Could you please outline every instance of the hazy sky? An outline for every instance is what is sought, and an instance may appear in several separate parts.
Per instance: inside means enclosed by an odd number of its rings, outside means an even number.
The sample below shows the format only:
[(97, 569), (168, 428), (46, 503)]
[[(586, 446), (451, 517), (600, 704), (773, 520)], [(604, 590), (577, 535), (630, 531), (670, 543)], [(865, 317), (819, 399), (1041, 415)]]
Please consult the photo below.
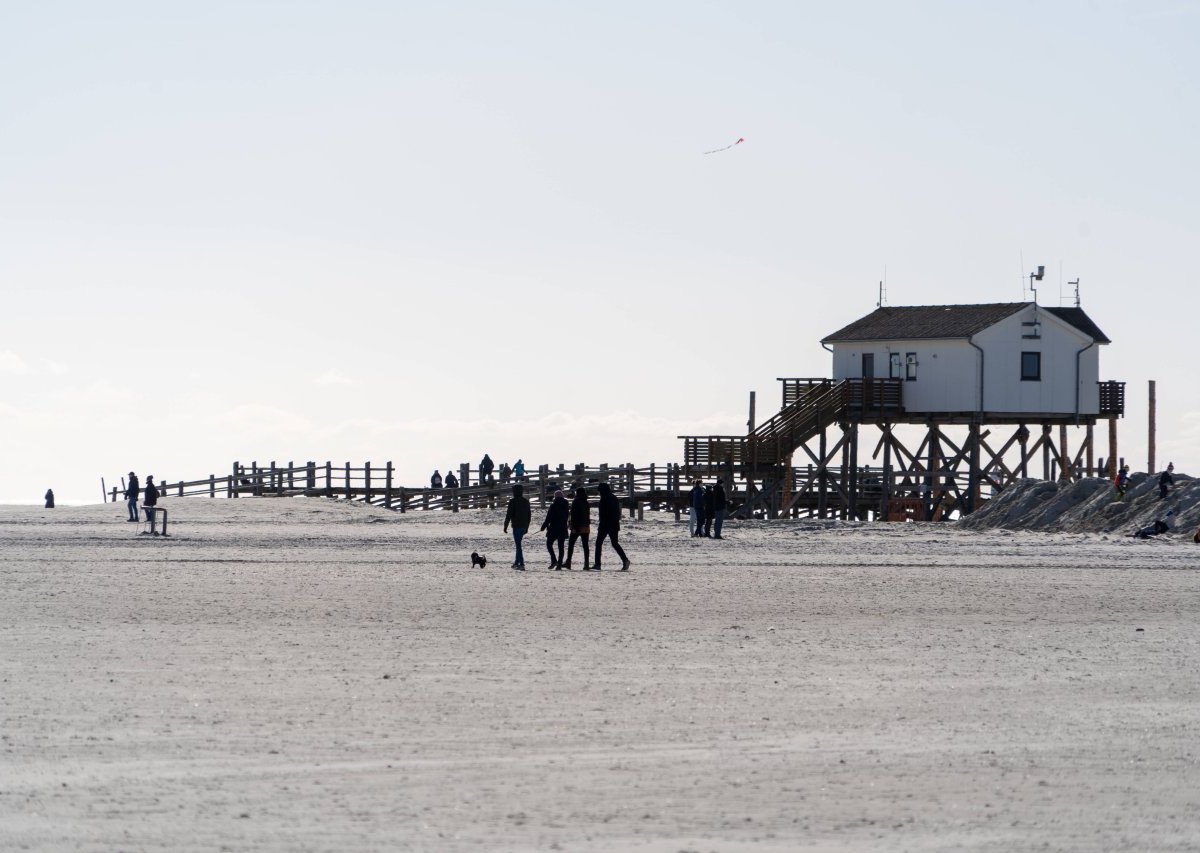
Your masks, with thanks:
[[(1044, 263), (1043, 304), (1058, 304), (1060, 280), (1081, 279), (1083, 306), (1114, 342), (1101, 353), (1101, 377), (1129, 382), (1121, 450), (1136, 470), (1146, 467), (1146, 380), (1158, 380), (1158, 463), (1200, 475), (1200, 403), (1191, 348), (1199, 308), (1193, 252), (1200, 216), (1196, 142), (1200, 135), (1200, 9), (1195, 2), (733, 2), (478, 3), (328, 2), (85, 2), (0, 3), (0, 502), (35, 502), (51, 486), (62, 501), (87, 502), (129, 469), (173, 479), (224, 473), (233, 460), (395, 461), (407, 483), (489, 452), (497, 462), (669, 462), (682, 456), (676, 434), (741, 432), (751, 388), (763, 413), (778, 402), (777, 376), (829, 376), (831, 361), (819, 339), (873, 309), (886, 267), (890, 305), (1021, 301), (1023, 274)], [(700, 154), (743, 136), (747, 142), (719, 155)]]

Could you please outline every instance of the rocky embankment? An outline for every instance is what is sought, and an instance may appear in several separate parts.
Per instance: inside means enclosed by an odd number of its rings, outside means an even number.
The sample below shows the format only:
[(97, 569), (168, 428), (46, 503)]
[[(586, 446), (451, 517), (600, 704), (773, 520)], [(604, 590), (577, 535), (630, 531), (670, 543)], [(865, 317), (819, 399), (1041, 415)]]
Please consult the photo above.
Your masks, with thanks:
[(1060, 483), (1029, 479), (1019, 480), (987, 503), (983, 508), (958, 522), (961, 527), (969, 529), (999, 528), (1067, 532), (1097, 532), (1128, 535), (1149, 526), (1172, 511), (1174, 528), (1166, 537), (1191, 539), (1200, 524), (1200, 480), (1176, 474), (1174, 486), (1164, 500), (1159, 497), (1158, 474), (1135, 473), (1130, 476), (1129, 486), (1123, 500), (1117, 503), (1115, 486), (1109, 479), (1089, 478), (1070, 483)]

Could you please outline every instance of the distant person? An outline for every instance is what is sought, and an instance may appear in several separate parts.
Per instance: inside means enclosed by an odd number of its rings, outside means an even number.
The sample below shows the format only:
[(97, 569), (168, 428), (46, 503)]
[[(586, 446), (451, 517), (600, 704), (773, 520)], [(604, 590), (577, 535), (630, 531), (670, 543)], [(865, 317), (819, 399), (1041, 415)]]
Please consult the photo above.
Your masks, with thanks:
[(713, 527), (714, 538), (719, 540), (723, 538), (722, 534), (723, 522), (726, 514), (728, 502), (726, 493), (722, 482), (718, 480), (713, 489), (714, 505), (713, 503), (714, 515), (714, 529)]
[(530, 501), (523, 497), (523, 487), (515, 484), (512, 488), (513, 497), (508, 501), (503, 529), (507, 533), (511, 524), (515, 547), (515, 557), (512, 569), (525, 570), (523, 555), (522, 540), (530, 525), (532, 516)]
[(1164, 518), (1155, 520), (1152, 525), (1137, 531), (1131, 536), (1141, 539), (1146, 539), (1169, 532), (1174, 526), (1174, 511), (1169, 511)]
[(501, 484), (508, 484), (510, 480), (512, 472), (512, 468), (505, 462), (499, 466), (498, 471)]
[(479, 465), (480, 483), (487, 483), (494, 469), (494, 464), (489, 455), (485, 453)]
[(621, 513), (620, 504), (607, 482), (601, 482), (598, 487), (600, 493), (598, 515), (598, 530), (593, 567), (596, 572), (601, 570), (602, 545), (606, 537), (610, 539), (613, 548), (617, 555), (622, 561), (622, 567), (619, 571), (628, 571), (630, 563), (618, 540)]
[(430, 488), (434, 490), (440, 490), (443, 484), (442, 477), (439, 471), (435, 469), (430, 480)]
[(152, 475), (147, 475), (142, 502), (147, 522), (152, 521), (154, 509), (157, 503), (159, 496), (159, 492), (154, 483)]
[(451, 471), (447, 473), (445, 480), (445, 487), (448, 489), (456, 489), (459, 487), (459, 483), (454, 473)]
[(697, 479), (689, 493), (689, 534), (694, 537), (702, 535), (702, 529), (704, 509), (704, 491), (702, 481)]
[[(549, 552), (551, 561), (549, 569), (554, 570), (562, 570), (564, 562), (564, 545), (568, 534), (570, 511), (570, 507), (562, 490), (556, 490), (541, 529), (547, 533), (546, 545)], [(557, 545), (557, 558), (555, 554), (555, 545)]]
[(573, 553), (577, 539), (582, 539), (582, 551), (585, 563), (584, 571), (590, 570), (590, 550), (589, 546), (590, 530), (590, 508), (585, 487), (581, 485), (576, 487), (570, 511), (570, 527), (567, 557), (565, 567), (571, 570)]
[(129, 474), (129, 479), (125, 494), (127, 505), (129, 522), (137, 522), (139, 519), (138, 506), (138, 500), (140, 496), (140, 483), (135, 473), (131, 471)]
[(705, 538), (712, 538), (712, 525), (715, 512), (715, 494), (711, 485), (706, 485), (704, 493), (705, 502), (704, 505), (704, 514), (703, 534)]
[(519, 458), (513, 467), (512, 472), (517, 481), (523, 481), (525, 477), (525, 466), (521, 458)]
[(1129, 474), (1128, 465), (1123, 465), (1118, 472), (1115, 485), (1116, 485), (1117, 494), (1116, 501), (1121, 501), (1125, 495), (1128, 485)]
[(44, 496), (45, 500), (45, 508), (55, 508), (54, 494), (52, 489), (48, 489)]
[(1170, 489), (1174, 484), (1173, 472), (1174, 468), (1173, 463), (1169, 463), (1166, 469), (1160, 474), (1159, 483), (1160, 499), (1165, 499)]

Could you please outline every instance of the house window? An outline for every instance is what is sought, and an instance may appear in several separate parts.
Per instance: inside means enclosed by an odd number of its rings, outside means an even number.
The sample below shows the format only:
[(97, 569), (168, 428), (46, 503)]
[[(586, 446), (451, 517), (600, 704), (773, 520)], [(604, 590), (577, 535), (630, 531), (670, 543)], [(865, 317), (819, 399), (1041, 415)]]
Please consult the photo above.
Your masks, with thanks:
[(902, 378), (901, 365), (901, 353), (894, 352), (889, 354), (889, 378), (894, 379), (898, 379)]
[(1041, 352), (1021, 352), (1021, 381), (1040, 381), (1041, 377)]
[(915, 381), (917, 378), (917, 354), (913, 352), (905, 353), (906, 376), (905, 377), (906, 381)]
[(874, 353), (864, 353), (862, 357), (862, 377), (868, 379), (874, 378), (875, 374), (874, 367)]

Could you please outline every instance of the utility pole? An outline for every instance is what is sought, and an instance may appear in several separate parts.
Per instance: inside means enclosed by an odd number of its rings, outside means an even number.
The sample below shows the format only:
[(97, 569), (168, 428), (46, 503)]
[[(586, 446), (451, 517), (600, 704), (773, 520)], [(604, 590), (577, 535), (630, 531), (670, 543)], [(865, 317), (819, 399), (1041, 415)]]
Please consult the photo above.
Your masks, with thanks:
[(1155, 473), (1156, 467), (1156, 380), (1149, 380), (1148, 421), (1148, 465), (1147, 472), (1151, 474)]

